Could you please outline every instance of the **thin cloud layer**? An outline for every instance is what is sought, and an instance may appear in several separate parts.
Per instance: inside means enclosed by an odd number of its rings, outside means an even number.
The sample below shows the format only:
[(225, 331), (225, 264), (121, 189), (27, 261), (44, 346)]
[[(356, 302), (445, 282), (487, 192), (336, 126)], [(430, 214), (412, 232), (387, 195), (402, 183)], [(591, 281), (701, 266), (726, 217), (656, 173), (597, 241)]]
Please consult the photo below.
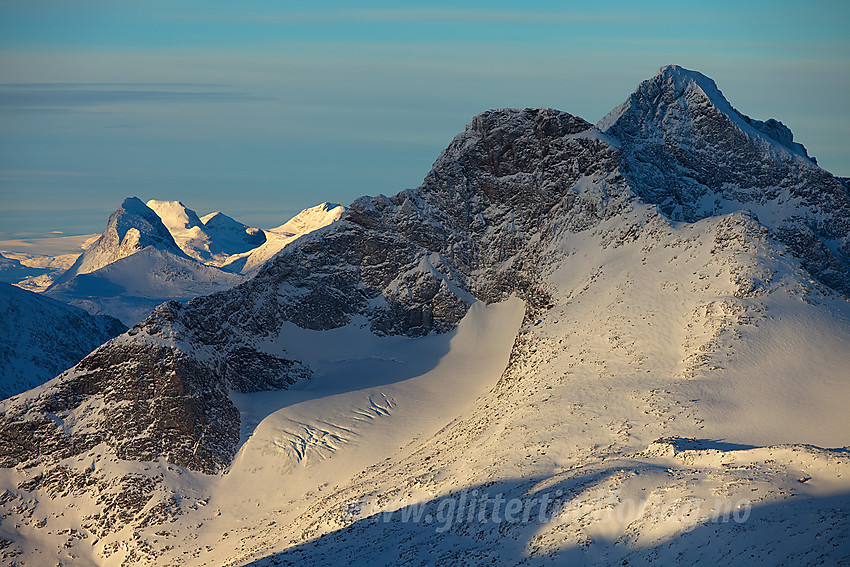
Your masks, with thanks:
[(110, 105), (132, 103), (193, 103), (216, 102), (244, 102), (261, 98), (249, 93), (221, 90), (193, 90), (193, 85), (160, 83), (144, 84), (94, 83), (42, 83), (0, 85), (0, 108), (10, 110), (44, 108), (51, 109)]

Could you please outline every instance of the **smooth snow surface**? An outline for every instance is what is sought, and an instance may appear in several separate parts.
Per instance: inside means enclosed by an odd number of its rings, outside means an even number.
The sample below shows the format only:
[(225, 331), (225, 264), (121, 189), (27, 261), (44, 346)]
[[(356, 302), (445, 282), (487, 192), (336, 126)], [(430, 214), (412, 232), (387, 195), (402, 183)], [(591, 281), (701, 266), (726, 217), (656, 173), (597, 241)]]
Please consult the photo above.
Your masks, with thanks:
[[(302, 330), (290, 324), (283, 331), (280, 342), (293, 357), (309, 364), (317, 373), (299, 389), (251, 394), (231, 394), (242, 414), (243, 434), (249, 436), (224, 478), (222, 486), (280, 485), (280, 479), (287, 478), (280, 496), (295, 497), (294, 487), (306, 482), (305, 488), (321, 482), (338, 484), (369, 465), (395, 455), (417, 439), (427, 439), (493, 387), (507, 363), (513, 341), (523, 317), (523, 303), (515, 298), (491, 306), (475, 303), (455, 332), (415, 339), (404, 337), (376, 337), (367, 329), (354, 325), (323, 332)], [(242, 493), (229, 487), (223, 494)]]
[[(275, 526), (298, 519), (306, 506), (334, 487), (344, 486), (363, 469), (412, 454), (435, 433), (463, 415), (498, 383), (524, 315), (524, 302), (513, 298), (497, 304), (475, 303), (454, 332), (413, 339), (399, 336), (379, 338), (357, 324), (320, 333), (289, 326), (273, 342), (314, 367), (315, 376), (295, 390), (230, 395), (241, 411), (244, 443), (228, 472), (219, 476), (207, 476), (162, 464), (142, 467), (144, 475), (164, 474), (166, 484), (186, 497), (181, 509), (189, 506), (192, 510), (168, 525), (164, 542), (183, 541), (175, 550), (160, 549), (158, 565), (225, 565), (234, 551), (244, 548), (245, 530), (254, 530), (259, 517), (264, 525)], [(93, 549), (99, 554), (123, 536), (120, 532), (93, 544), (78, 560), (84, 565), (121, 565), (120, 553), (105, 561), (90, 555)], [(127, 471), (138, 470), (138, 464), (115, 461), (105, 462), (93, 457), (99, 473), (111, 476), (129, 465)], [(83, 515), (98, 506), (82, 498), (74, 506)], [(39, 547), (39, 530), (28, 535), (33, 547)], [(186, 546), (203, 550), (187, 556)], [(64, 517), (50, 521), (62, 525)]]
[[(237, 545), (240, 529), (257, 514), (296, 519), (302, 506), (333, 485), (343, 485), (367, 466), (414, 452), (420, 444), (461, 414), (494, 386), (506, 364), (524, 312), (523, 302), (514, 298), (496, 305), (474, 304), (455, 332), (414, 339), (399, 336), (379, 338), (355, 324), (335, 330), (319, 332), (288, 326), (277, 342), (317, 370), (313, 378), (297, 390), (231, 395), (241, 412), (245, 442), (227, 473), (219, 479), (209, 478), (211, 496), (201, 519), (193, 516), (180, 526), (181, 531), (202, 520), (206, 528), (198, 533), (199, 541), (214, 550), (199, 557), (199, 564), (218, 561), (224, 549)], [(222, 539), (221, 533), (233, 534)]]
[(153, 308), (166, 301), (173, 299), (183, 301), (199, 296), (229, 289), (245, 279), (237, 274), (231, 274), (181, 256), (149, 246), (128, 256), (116, 260), (92, 272), (78, 275), (67, 281), (56, 284), (45, 293), (50, 297), (82, 308), (94, 315), (106, 314), (118, 319), (128, 326), (134, 325), (149, 315)]

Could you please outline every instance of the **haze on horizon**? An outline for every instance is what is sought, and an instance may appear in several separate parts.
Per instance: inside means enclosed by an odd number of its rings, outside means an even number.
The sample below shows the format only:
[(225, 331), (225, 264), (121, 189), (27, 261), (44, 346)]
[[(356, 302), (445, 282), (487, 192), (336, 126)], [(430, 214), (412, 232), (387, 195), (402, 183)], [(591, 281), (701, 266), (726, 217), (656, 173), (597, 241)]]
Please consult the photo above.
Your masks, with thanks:
[(88, 1), (71, 6), (55, 1), (0, 1), (0, 239), (45, 235), (55, 230), (67, 235), (101, 232), (108, 216), (126, 196), (181, 200), (200, 214), (219, 210), (256, 227), (276, 226), (302, 209), (325, 200), (347, 204), (362, 194), (393, 193), (419, 184), (438, 154), (477, 112), (498, 107), (554, 107), (596, 122), (664, 64), (675, 63), (711, 76), (735, 107), (756, 119), (780, 119), (827, 171), (850, 177), (850, 115), (845, 107), (850, 94), (850, 6), (838, 1), (722, 3), (692, 8), (677, 2), (605, 3), (528, 2), (519, 10), (508, 2), (418, 3), (399, 8), (387, 2), (325, 2), (304, 8), (288, 2), (219, 2), (145, 3)]

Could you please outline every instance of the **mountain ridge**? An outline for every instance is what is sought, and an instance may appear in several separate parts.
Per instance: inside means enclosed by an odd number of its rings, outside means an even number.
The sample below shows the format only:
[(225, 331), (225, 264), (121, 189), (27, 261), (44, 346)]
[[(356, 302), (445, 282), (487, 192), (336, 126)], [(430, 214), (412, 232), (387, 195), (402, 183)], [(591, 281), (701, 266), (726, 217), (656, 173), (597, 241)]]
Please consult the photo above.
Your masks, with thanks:
[(161, 218), (180, 248), (189, 256), (208, 265), (222, 266), (230, 255), (246, 252), (263, 244), (266, 239), (263, 230), (248, 227), (220, 212), (211, 213), (201, 218), (192, 210), (179, 201), (149, 200), (146, 204)]
[(104, 316), (94, 317), (82, 310), (0, 281), (0, 326), (3, 330), (0, 345), (2, 360), (0, 367), (0, 397), (5, 398), (15, 395), (39, 385), (75, 364), (89, 352), (106, 341), (126, 331), (125, 327), (116, 319)]
[[(833, 519), (822, 530), (846, 530), (848, 512), (829, 508), (827, 485), (846, 496), (847, 449), (821, 450), (817, 446), (845, 446), (847, 385), (840, 374), (850, 363), (843, 341), (850, 340), (850, 303), (845, 297), (848, 188), (793, 147), (764, 153), (788, 136), (776, 125), (758, 127), (724, 112), (713, 82), (691, 90), (693, 73), (667, 66), (596, 127), (576, 116), (550, 109), (499, 109), (479, 114), (441, 153), (419, 188), (357, 199), (336, 222), (287, 245), (251, 279), (223, 293), (167, 304), (45, 387), (2, 402), (0, 464), (16, 473), (15, 494), (58, 494), (55, 480), (71, 478), (69, 492), (92, 501), (116, 490), (133, 496), (126, 527), (116, 529), (111, 511), (99, 509), (85, 521), (99, 543), (71, 542), (92, 557), (166, 563), (193, 549), (193, 562), (264, 565), (288, 561), (333, 562), (324, 552), (393, 564), (439, 548), (476, 565), (504, 559), (539, 564), (571, 558), (596, 563), (650, 560), (668, 537), (717, 516), (721, 500), (687, 519), (682, 503), (719, 497), (766, 506), (802, 490), (804, 509)], [(404, 400), (370, 390), (368, 406), (354, 405), (344, 421), (330, 400), (310, 416), (299, 413), (300, 394), (325, 383), (325, 367), (339, 365), (354, 391), (374, 365), (405, 365), (401, 360), (336, 360), (336, 352), (312, 354), (308, 345), (337, 331), (389, 345), (449, 338), (484, 303), (504, 302), (513, 295), (526, 305), (495, 386), (428, 438), (403, 438), (397, 454), (341, 477), (334, 471), (361, 442), (366, 422), (378, 433), (409, 417), (392, 413)], [(553, 509), (576, 515), (581, 522), (492, 524), (460, 518), (443, 533), (417, 522), (380, 523), (378, 514), (422, 503), (434, 518), (457, 491), (495, 487), (515, 500), (551, 488)], [(615, 526), (600, 521), (595, 491), (645, 503), (647, 494), (672, 499), (673, 522), (649, 515)], [(776, 542), (790, 516), (782, 509), (753, 528), (760, 537)], [(251, 486), (253, 473), (279, 474), (279, 462), (301, 462), (279, 486)], [(243, 423), (251, 403), (282, 399), (258, 424)], [(684, 539), (676, 563), (706, 563), (697, 545)], [(179, 534), (177, 547), (156, 537), (159, 522)], [(813, 551), (819, 527), (800, 553)], [(735, 530), (717, 538), (732, 548)], [(267, 456), (240, 466), (245, 454)], [(840, 560), (842, 549), (825, 549)]]
[(147, 205), (131, 196), (111, 215), (103, 234), (79, 256), (74, 264), (45, 290), (47, 296), (85, 309), (94, 314), (109, 314), (132, 325), (146, 318), (156, 305), (169, 300), (184, 301), (228, 288), (250, 277), (270, 258), (291, 242), (305, 234), (337, 220), (344, 210), (342, 206), (327, 207), (323, 204), (303, 211), (289, 221), (295, 232), (277, 233), (248, 227), (220, 212), (210, 213), (202, 218), (179, 201), (150, 200)]

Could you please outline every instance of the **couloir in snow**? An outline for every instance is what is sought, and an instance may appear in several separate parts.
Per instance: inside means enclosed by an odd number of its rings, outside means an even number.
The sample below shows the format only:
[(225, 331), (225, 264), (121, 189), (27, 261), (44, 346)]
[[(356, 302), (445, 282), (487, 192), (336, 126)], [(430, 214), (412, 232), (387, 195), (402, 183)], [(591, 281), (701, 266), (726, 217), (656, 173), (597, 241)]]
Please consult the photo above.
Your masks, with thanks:
[[(778, 120), (760, 122), (735, 111), (709, 77), (668, 65), (596, 125), (552, 109), (492, 110), (475, 117), (439, 156), (420, 188), (355, 201), (336, 222), (293, 241), (244, 283), (222, 293), (158, 306), (150, 317), (91, 353), (73, 368), (37, 388), (2, 402), (0, 421), (0, 553), (11, 564), (137, 565), (595, 565), (838, 564), (850, 561), (850, 411), (850, 194), (846, 183), (820, 168)], [(216, 256), (209, 233), (187, 215), (183, 240), (169, 243), (163, 232), (139, 233), (139, 239), (161, 237), (173, 255)]]

